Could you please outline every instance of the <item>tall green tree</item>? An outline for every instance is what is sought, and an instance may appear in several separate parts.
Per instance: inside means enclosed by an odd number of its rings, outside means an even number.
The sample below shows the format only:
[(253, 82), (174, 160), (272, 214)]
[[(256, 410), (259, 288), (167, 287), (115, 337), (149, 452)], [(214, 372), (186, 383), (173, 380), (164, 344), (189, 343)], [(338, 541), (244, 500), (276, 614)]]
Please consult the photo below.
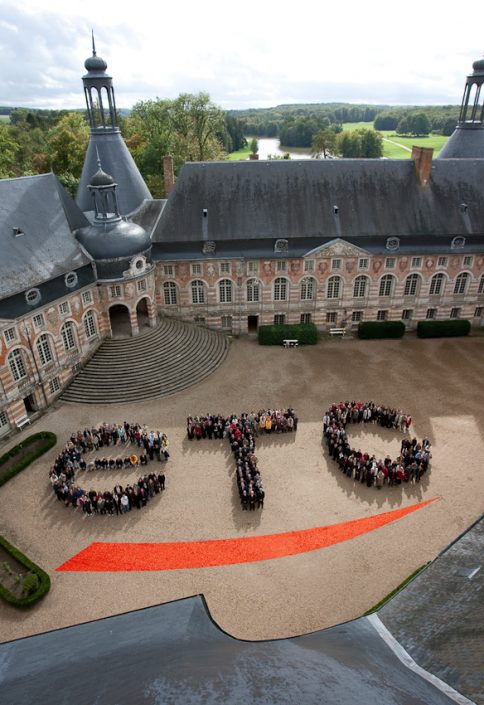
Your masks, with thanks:
[(429, 134), (431, 130), (431, 124), (429, 119), (425, 112), (420, 112), (409, 117), (409, 126), (412, 134), (418, 136), (424, 136)]
[(19, 142), (14, 139), (11, 130), (8, 125), (6, 125), (0, 122), (0, 178), (5, 178), (18, 176), (22, 173), (18, 171), (18, 157), (21, 148)]
[(334, 155), (336, 150), (336, 133), (330, 127), (317, 132), (313, 138), (311, 152), (312, 158), (328, 158), (328, 156)]
[(343, 131), (337, 137), (336, 144), (336, 148), (339, 154), (344, 158), (381, 158), (383, 151), (383, 147), (382, 136), (377, 132), (363, 128), (352, 131)]
[(359, 156), (362, 158), (381, 158), (383, 155), (383, 141), (382, 136), (380, 133), (370, 129), (362, 128), (357, 130), (360, 138), (360, 152)]
[(171, 126), (179, 142), (179, 146), (186, 153), (188, 160), (201, 161), (220, 158), (223, 156), (223, 150), (217, 136), (223, 131), (225, 119), (224, 111), (211, 102), (209, 94), (202, 92), (196, 95), (190, 94), (182, 94), (171, 104), (170, 111)]

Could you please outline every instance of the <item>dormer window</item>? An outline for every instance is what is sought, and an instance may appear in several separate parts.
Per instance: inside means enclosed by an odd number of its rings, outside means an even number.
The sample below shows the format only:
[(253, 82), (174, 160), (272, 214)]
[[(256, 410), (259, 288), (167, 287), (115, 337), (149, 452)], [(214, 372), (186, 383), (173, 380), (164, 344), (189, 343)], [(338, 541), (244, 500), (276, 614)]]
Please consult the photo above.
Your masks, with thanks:
[(39, 289), (35, 288), (32, 288), (25, 293), (25, 299), (27, 304), (31, 306), (33, 306), (39, 303), (41, 299), (41, 295)]
[(454, 237), (451, 243), (451, 248), (454, 249), (462, 249), (465, 245), (466, 240), (465, 237), (459, 236), (455, 236), (457, 237)]
[(392, 251), (399, 249), (400, 243), (400, 239), (397, 237), (388, 237), (386, 241), (386, 249)]
[(67, 288), (71, 288), (75, 287), (78, 282), (78, 277), (76, 273), (74, 272), (70, 272), (64, 276), (64, 281)]
[(19, 227), (14, 227), (13, 229), (13, 233), (14, 237), (19, 237), (25, 234), (23, 230)]

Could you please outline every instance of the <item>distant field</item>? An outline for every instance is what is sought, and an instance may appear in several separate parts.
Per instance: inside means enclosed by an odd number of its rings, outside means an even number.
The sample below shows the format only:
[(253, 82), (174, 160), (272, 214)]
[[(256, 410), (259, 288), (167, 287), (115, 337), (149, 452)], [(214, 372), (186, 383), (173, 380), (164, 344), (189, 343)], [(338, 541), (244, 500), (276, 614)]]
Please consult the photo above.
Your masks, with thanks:
[[(432, 135), (420, 138), (414, 137), (404, 137), (396, 135), (394, 131), (381, 131), (384, 141), (384, 157), (391, 159), (403, 159), (410, 158), (412, 146), (415, 145), (425, 147), (432, 147), (434, 150), (434, 157), (439, 153), (449, 138), (441, 135)], [(343, 123), (343, 129), (351, 131), (360, 128), (373, 129), (373, 122), (360, 122), (358, 123)]]
[(0, 115), (0, 122), (9, 123), (10, 121), (10, 117), (7, 115)]

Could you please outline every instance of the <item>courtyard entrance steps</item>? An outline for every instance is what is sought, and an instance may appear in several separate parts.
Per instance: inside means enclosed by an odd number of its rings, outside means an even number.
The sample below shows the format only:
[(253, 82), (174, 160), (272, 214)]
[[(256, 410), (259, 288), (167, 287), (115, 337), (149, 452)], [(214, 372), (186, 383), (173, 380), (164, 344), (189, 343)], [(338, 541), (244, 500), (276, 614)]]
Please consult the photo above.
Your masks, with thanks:
[(88, 363), (78, 374), (59, 399), (64, 402), (94, 404), (131, 402), (170, 395), (197, 383), (212, 373), (225, 360), (229, 343), (226, 336), (210, 329), (164, 317), (156, 328), (140, 336), (126, 339), (108, 339), (104, 341)]

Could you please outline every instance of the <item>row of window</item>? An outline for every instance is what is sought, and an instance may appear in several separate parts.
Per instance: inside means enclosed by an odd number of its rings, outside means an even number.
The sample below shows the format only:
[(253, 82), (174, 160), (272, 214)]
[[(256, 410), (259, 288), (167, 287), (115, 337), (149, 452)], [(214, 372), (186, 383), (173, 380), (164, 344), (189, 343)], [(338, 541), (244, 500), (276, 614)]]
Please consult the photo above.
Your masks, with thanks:
[[(4, 337), (7, 344), (17, 340), (17, 332), (14, 326), (5, 330), (4, 333)], [(44, 315), (41, 313), (33, 316), (32, 321), (33, 325), (36, 330), (42, 329), (45, 325), (45, 320)], [(66, 301), (59, 304), (59, 311), (62, 316), (70, 315), (71, 311), (70, 307), (70, 303)], [(90, 291), (83, 293), (83, 303), (87, 305), (92, 302), (92, 295)], [(91, 311), (89, 313), (88, 319), (93, 315)], [(90, 337), (87, 333), (87, 328), (86, 331), (86, 335)]]
[[(251, 275), (259, 273), (260, 261), (247, 261), (247, 274)], [(340, 271), (343, 267), (343, 258), (336, 257), (331, 259), (331, 271)], [(219, 273), (222, 275), (232, 273), (232, 263), (228, 262), (221, 262), (219, 265)], [(420, 269), (423, 264), (423, 257), (419, 256), (411, 257), (410, 269)], [(276, 272), (280, 273), (288, 271), (288, 262), (284, 260), (276, 260), (275, 266)], [(315, 269), (315, 260), (311, 259), (303, 260), (305, 273), (312, 273)], [(202, 263), (191, 263), (191, 276), (202, 276)], [(369, 270), (370, 259), (366, 257), (358, 258), (358, 270)], [(384, 265), (386, 269), (396, 269), (397, 257), (386, 257)], [(175, 272), (175, 265), (170, 264), (163, 267), (164, 276), (173, 277)], [(448, 256), (439, 256), (436, 264), (439, 268), (448, 266)], [(471, 267), (473, 264), (473, 256), (464, 256), (462, 262), (464, 267)]]
[[(351, 318), (351, 323), (358, 323), (363, 320), (363, 310), (352, 311)], [(331, 311), (326, 313), (326, 323), (336, 323), (338, 318), (338, 311)], [(389, 314), (389, 310), (378, 310), (376, 314), (376, 320), (381, 321), (388, 320)], [(438, 309), (434, 308), (428, 308), (426, 312), (426, 320), (433, 320), (437, 318)], [(413, 317), (413, 310), (405, 308), (402, 312), (401, 319), (405, 321), (410, 321)], [(286, 314), (276, 314), (274, 317), (274, 325), (283, 325), (286, 321)], [(462, 309), (458, 307), (453, 307), (450, 312), (450, 318), (455, 319), (460, 318)], [(302, 313), (300, 316), (300, 323), (311, 323), (311, 313)], [(474, 318), (482, 318), (484, 313), (484, 307), (475, 307), (474, 314)]]
[[(232, 331), (232, 326), (233, 320), (231, 315), (221, 316), (222, 331)], [(330, 311), (326, 313), (326, 323), (331, 324), (337, 324), (339, 312), (335, 311)], [(351, 313), (351, 323), (360, 323), (363, 319), (363, 311), (358, 310)], [(284, 325), (286, 322), (286, 314), (280, 313), (273, 316), (274, 325)], [(376, 320), (381, 321), (389, 320), (389, 310), (378, 310), (376, 313)], [(414, 311), (411, 309), (403, 309), (401, 316), (402, 321), (408, 321), (412, 320)], [(438, 309), (434, 308), (428, 308), (425, 316), (427, 320), (433, 320), (437, 318)], [(312, 322), (312, 313), (300, 313), (300, 324), (307, 324)], [(456, 319), (461, 317), (461, 308), (456, 307), (451, 309), (450, 314), (450, 319)], [(484, 313), (484, 307), (477, 307), (474, 312), (474, 318), (482, 318)], [(200, 325), (205, 325), (205, 318), (202, 316), (196, 316), (193, 321)]]
[[(109, 286), (110, 299), (119, 298), (123, 296), (123, 287), (118, 284)], [(141, 279), (136, 282), (136, 288), (138, 293), (142, 293), (146, 291), (147, 287), (146, 281), (145, 279)]]
[[(353, 282), (353, 298), (367, 298), (371, 282), (367, 275), (358, 275)], [(326, 298), (331, 299), (341, 298), (343, 290), (343, 279), (335, 275), (327, 279), (326, 290)], [(206, 304), (206, 284), (201, 280), (193, 280), (190, 285), (192, 304)], [(304, 277), (300, 283), (300, 301), (314, 300), (317, 282), (311, 277)], [(273, 301), (284, 301), (288, 300), (289, 281), (282, 277), (274, 279), (273, 292)], [(393, 295), (397, 281), (395, 275), (387, 274), (380, 279), (378, 297), (389, 297)], [(261, 282), (256, 279), (249, 279), (246, 283), (246, 300), (250, 303), (258, 303), (261, 299)], [(423, 280), (415, 273), (408, 276), (405, 281), (403, 295), (407, 297), (417, 295)], [(233, 284), (231, 280), (223, 279), (218, 284), (219, 299), (220, 303), (233, 303)], [(436, 273), (430, 281), (429, 294), (433, 296), (442, 295), (447, 281), (445, 273)], [(178, 305), (178, 294), (177, 285), (173, 282), (165, 282), (163, 288), (165, 306)], [(456, 278), (453, 291), (454, 295), (461, 295), (466, 293), (471, 280), (471, 274), (462, 271)], [(478, 294), (484, 294), (484, 274), (479, 281)]]
[[(27, 368), (23, 350), (16, 348), (9, 353), (7, 360), (13, 377), (15, 381), (19, 381), (27, 377)], [(40, 335), (35, 344), (41, 366), (47, 365), (54, 360), (53, 343), (53, 336), (49, 334), (45, 333)], [(60, 332), (65, 352), (69, 352), (77, 348), (75, 327), (73, 321), (67, 321), (62, 326)], [(95, 315), (93, 311), (88, 311), (83, 318), (84, 331), (88, 340), (97, 334), (96, 321)]]

